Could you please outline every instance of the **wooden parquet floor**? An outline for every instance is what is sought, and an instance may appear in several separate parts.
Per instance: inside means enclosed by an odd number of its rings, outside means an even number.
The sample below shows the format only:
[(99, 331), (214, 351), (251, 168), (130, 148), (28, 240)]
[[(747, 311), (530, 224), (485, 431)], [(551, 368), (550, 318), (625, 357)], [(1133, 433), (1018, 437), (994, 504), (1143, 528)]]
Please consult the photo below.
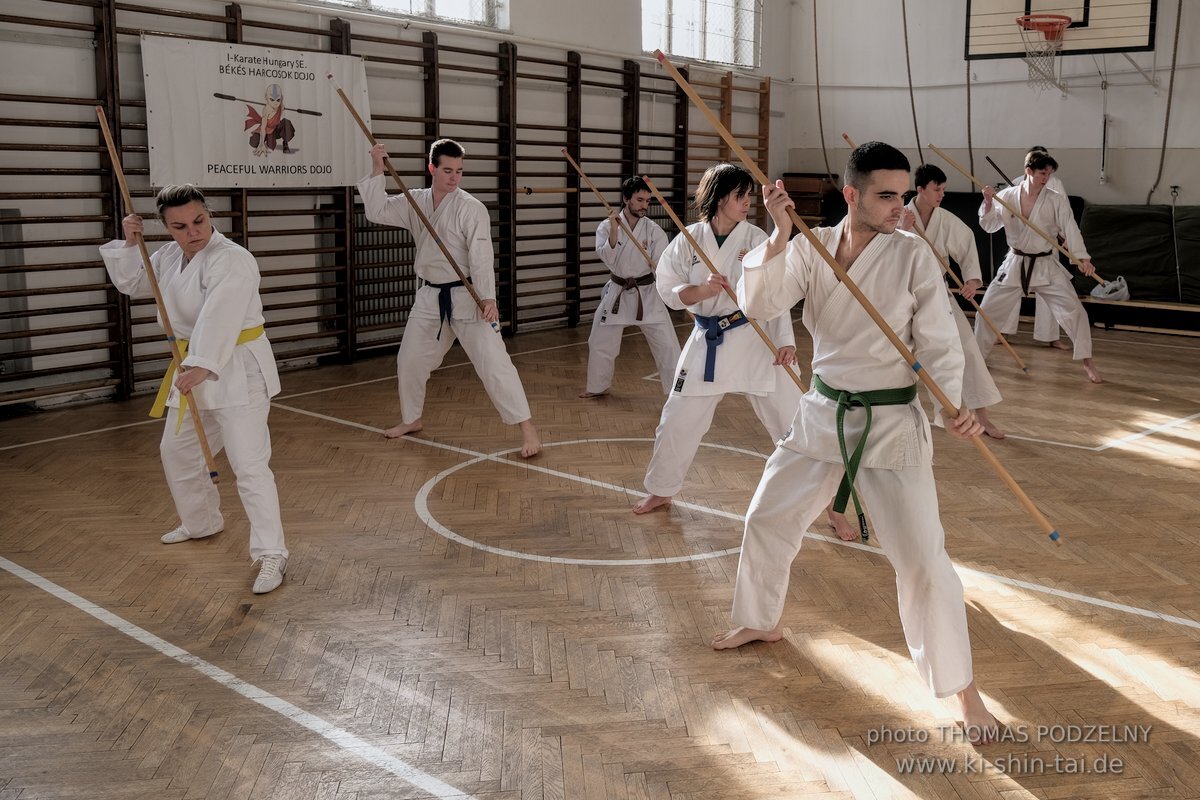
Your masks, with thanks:
[(224, 534), (167, 547), (157, 537), (177, 523), (156, 456), (161, 423), (142, 424), (150, 399), (56, 411), (0, 423), (0, 800), (44, 798), (560, 798), (666, 800), (761, 798), (1200, 798), (1200, 491), (1200, 344), (1190, 339), (1096, 330), (1096, 356), (1109, 383), (1091, 386), (1064, 353), (1019, 343), (1033, 374), (1024, 376), (997, 349), (991, 364), (1005, 399), (992, 416), (1011, 436), (992, 449), (1067, 539), (1061, 548), (1049, 543), (970, 447), (935, 432), (939, 484), (949, 552), (964, 576), (978, 684), (1015, 739), (975, 750), (955, 738), (955, 704), (932, 699), (911, 664), (898, 622), (893, 574), (876, 547), (833, 542), (819, 520), (793, 566), (783, 642), (714, 653), (706, 641), (727, 624), (743, 514), (771, 445), (743, 398), (726, 399), (676, 505), (667, 513), (633, 516), (662, 400), (643, 338), (627, 337), (612, 397), (583, 402), (587, 330), (525, 333), (511, 346), (547, 448), (528, 464), (512, 453), (520, 436), (501, 424), (457, 347), (431, 381), (424, 431), (416, 438), (387, 442), (378, 433), (398, 417), (392, 358), (290, 373), (271, 415), (274, 455), (291, 558), (284, 586), (268, 596), (251, 595), (246, 521), (224, 460)]

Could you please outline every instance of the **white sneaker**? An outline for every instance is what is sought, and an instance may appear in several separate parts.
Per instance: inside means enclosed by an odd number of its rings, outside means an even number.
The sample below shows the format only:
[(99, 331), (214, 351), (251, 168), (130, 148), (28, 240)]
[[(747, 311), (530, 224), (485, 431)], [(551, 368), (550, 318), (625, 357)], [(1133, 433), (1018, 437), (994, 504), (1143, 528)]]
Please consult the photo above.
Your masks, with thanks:
[(189, 533), (183, 525), (181, 525), (165, 534), (160, 537), (160, 541), (165, 544), (173, 544), (195, 539), (205, 538), (216, 534), (222, 532), (223, 528), (204, 534), (196, 536)]
[(262, 594), (269, 593), (281, 585), (287, 564), (287, 557), (277, 554), (263, 556), (257, 563), (261, 564), (258, 575), (253, 585), (252, 591), (256, 594)]

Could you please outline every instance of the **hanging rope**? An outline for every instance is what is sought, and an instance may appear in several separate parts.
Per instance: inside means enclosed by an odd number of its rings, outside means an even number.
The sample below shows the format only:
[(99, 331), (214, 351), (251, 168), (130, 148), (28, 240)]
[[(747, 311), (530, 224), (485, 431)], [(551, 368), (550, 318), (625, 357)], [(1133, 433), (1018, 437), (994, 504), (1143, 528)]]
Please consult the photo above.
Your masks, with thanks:
[(921, 140), (918, 128), (912, 77), (907, 24), (906, 4), (906, 0), (902, 0), (902, 15), (905, 50), (906, 65), (908, 77), (908, 85), (914, 130), (919, 158), (921, 165), (925, 163), (921, 146)]
[(969, 61), (966, 62), (966, 122), (967, 142), (968, 156), (970, 169), (973, 175), (975, 167), (974, 166), (972, 136), (971, 89), (971, 65)]
[(820, 88), (817, 22), (817, 0), (813, 0), (813, 47), (815, 71), (816, 97), (818, 116), (819, 134), (826, 171), (832, 184), (836, 187), (837, 181), (830, 167), (829, 158), (823, 130), (823, 121)]
[(1150, 205), (1151, 197), (1157, 189), (1161, 180), (1164, 167), (1167, 144), (1168, 129), (1172, 105), (1173, 92), (1176, 69), (1183, 0), (1178, 1), (1177, 12), (1172, 59), (1162, 142), (1160, 153), (1160, 161), (1157, 174), (1153, 185), (1147, 194), (1146, 205)]

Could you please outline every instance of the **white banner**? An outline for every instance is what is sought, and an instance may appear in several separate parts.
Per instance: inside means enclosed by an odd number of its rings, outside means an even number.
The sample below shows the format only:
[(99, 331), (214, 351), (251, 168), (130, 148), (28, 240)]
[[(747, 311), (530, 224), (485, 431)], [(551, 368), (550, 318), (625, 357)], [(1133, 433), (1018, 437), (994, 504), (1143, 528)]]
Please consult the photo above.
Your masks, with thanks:
[(240, 188), (350, 186), (370, 170), (369, 143), (337, 95), (335, 84), (341, 86), (369, 126), (370, 121), (364, 64), (360, 58), (321, 53), (143, 35), (141, 44), (145, 84), (151, 184), (156, 187), (189, 182), (202, 187)]

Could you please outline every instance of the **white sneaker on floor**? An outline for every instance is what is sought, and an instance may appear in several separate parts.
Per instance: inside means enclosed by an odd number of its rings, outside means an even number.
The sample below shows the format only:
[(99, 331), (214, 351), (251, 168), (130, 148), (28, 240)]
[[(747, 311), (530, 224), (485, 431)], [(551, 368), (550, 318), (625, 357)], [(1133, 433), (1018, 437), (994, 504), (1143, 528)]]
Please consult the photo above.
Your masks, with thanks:
[(263, 594), (271, 592), (282, 583), (287, 564), (287, 558), (279, 554), (265, 555), (255, 563), (261, 564), (259, 572), (251, 590), (256, 594)]
[(204, 534), (197, 536), (190, 534), (182, 524), (174, 529), (165, 534), (160, 537), (160, 541), (165, 544), (173, 544), (195, 539), (205, 538), (216, 534), (222, 532), (223, 528)]

